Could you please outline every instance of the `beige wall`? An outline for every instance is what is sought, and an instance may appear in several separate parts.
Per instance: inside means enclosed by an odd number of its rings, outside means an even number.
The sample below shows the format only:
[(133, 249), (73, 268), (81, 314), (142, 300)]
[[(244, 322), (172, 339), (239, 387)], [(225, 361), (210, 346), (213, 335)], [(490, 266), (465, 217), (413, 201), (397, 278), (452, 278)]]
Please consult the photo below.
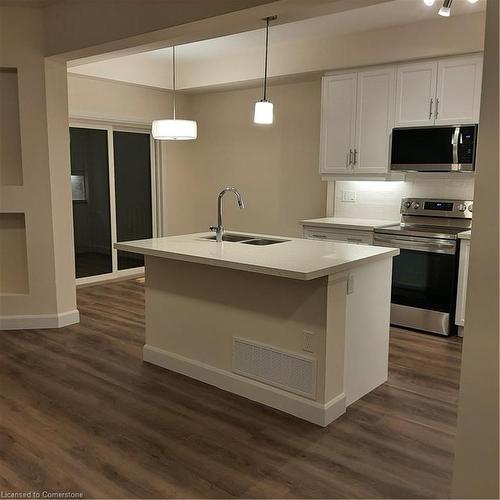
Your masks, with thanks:
[(68, 73), (68, 105), (70, 117), (91, 118), (150, 124), (153, 119), (169, 116), (171, 112), (171, 95), (169, 91), (160, 90), (108, 80), (77, 76)]
[(17, 71), (14, 69), (8, 69), (2, 70), (0, 67), (0, 185), (22, 185), (22, 175), (21, 142), (19, 116), (19, 103), (18, 94)]
[(0, 289), (3, 293), (16, 294), (26, 294), (29, 290), (27, 261), (26, 242), (25, 217), (23, 213), (0, 213)]
[(46, 8), (46, 28), (47, 54), (56, 54), (145, 33), (239, 10), (271, 2), (267, 0), (199, 0), (126, 0), (108, 0), (106, 1), (66, 2), (56, 3)]
[[(216, 194), (226, 185), (236, 185), (244, 195), (247, 207), (240, 212), (229, 194), (225, 200), (225, 226), (230, 229), (289, 235), (302, 235), (298, 219), (325, 215), (326, 184), (321, 181), (318, 172), (320, 96), (320, 84), (319, 80), (270, 87), (270, 96), (275, 104), (276, 122), (272, 127), (260, 127), (252, 123), (253, 103), (260, 98), (261, 88), (192, 95), (178, 95), (178, 115), (198, 120), (199, 136), (196, 141), (162, 144), (163, 155), (162, 176), (164, 192), (164, 234), (176, 234), (207, 230), (208, 226), (216, 222)], [(171, 97), (168, 92), (108, 81), (70, 75), (68, 79), (69, 111), (71, 116), (135, 122), (148, 124), (155, 118), (171, 116)]]
[(497, 0), (488, 0), (484, 68), (480, 121), (481, 125), (475, 185), (474, 224), (472, 234), (463, 353), (456, 452), (452, 494), (452, 498), (499, 498), (499, 5)]
[[(328, 17), (330, 26), (327, 36), (322, 28), (319, 33), (307, 32), (301, 23), (272, 27), (270, 37), (270, 76), (279, 79), (288, 78), (293, 75), (364, 65), (391, 63), (396, 61), (483, 51), (485, 12), (463, 15), (455, 15), (446, 20), (438, 15), (425, 20), (404, 25), (369, 29), (367, 19), (373, 19), (374, 26), (391, 11), (386, 5), (379, 5), (360, 12), (354, 10)], [(262, 74), (263, 55), (262, 48), (262, 30), (229, 37), (216, 38), (197, 44), (180, 46), (177, 51), (177, 89), (200, 88), (215, 85), (219, 86), (260, 81)], [(112, 79), (163, 88), (171, 85), (171, 50), (159, 52), (152, 52), (109, 59), (70, 68), (74, 72), (85, 75)], [(355, 19), (363, 19), (368, 30), (347, 34), (338, 32), (343, 22), (352, 28)], [(425, 9), (420, 0), (397, 0), (396, 8), (401, 10), (401, 2)], [(283, 41), (284, 33), (299, 29), (296, 37)], [(319, 22), (320, 26), (327, 24), (324, 20)]]
[(239, 210), (231, 194), (225, 197), (224, 223), (227, 229), (295, 236), (302, 235), (298, 219), (323, 216), (325, 212), (326, 196), (326, 183), (321, 181), (318, 172), (320, 99), (320, 84), (319, 80), (271, 87), (268, 94), (275, 107), (275, 123), (271, 126), (261, 126), (253, 124), (253, 104), (262, 97), (260, 88), (194, 95), (189, 100), (189, 115), (198, 121), (198, 137), (196, 141), (168, 145), (164, 167), (166, 175), (166, 227), (168, 234), (178, 234), (196, 231), (206, 231), (209, 225), (216, 223), (216, 198), (219, 191), (227, 185), (237, 187), (243, 195), (246, 206), (244, 210)]
[[(44, 40), (43, 17), (39, 9), (1, 7), (0, 12), (0, 67), (17, 68), (23, 185), (19, 186), (0, 186), (0, 213), (10, 212), (25, 213), (27, 265), (29, 280), (29, 289), (26, 293), (12, 294), (2, 291), (0, 316), (58, 315), (76, 310), (71, 219), (71, 209), (69, 175), (69, 155), (67, 139), (67, 112), (65, 94), (65, 74), (58, 65), (46, 68), (43, 53)], [(46, 81), (50, 81), (52, 90), (48, 90)]]
[[(297, 38), (290, 42), (275, 43), (271, 33), (270, 58), (270, 77), (379, 64), (415, 59), (477, 52), (483, 50), (485, 12), (475, 14), (456, 16), (444, 19), (440, 16), (423, 21), (404, 25), (337, 36), (333, 33), (328, 38), (303, 39)], [(179, 62), (179, 86), (183, 88), (200, 87), (260, 78), (262, 70), (262, 47), (256, 46), (243, 52), (236, 50), (222, 57), (215, 56), (193, 61)]]

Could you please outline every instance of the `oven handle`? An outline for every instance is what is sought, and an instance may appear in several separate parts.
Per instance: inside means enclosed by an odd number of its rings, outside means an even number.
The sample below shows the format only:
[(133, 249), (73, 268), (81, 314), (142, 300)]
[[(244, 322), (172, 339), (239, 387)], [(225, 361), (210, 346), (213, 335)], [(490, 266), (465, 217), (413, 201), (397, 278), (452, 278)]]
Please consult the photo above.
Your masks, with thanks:
[(376, 246), (390, 247), (424, 252), (448, 254), (456, 254), (456, 242), (440, 239), (434, 239), (431, 241), (425, 241), (421, 238), (415, 237), (396, 238), (377, 234), (375, 234), (373, 244)]

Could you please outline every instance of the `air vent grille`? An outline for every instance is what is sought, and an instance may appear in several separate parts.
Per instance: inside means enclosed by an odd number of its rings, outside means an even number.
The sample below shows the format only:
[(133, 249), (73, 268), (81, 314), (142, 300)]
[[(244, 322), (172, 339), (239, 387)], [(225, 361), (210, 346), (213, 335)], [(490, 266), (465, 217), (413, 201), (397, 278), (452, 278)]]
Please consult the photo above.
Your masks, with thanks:
[(310, 398), (315, 398), (316, 382), (316, 359), (311, 357), (281, 350), (275, 347), (236, 337), (233, 340), (233, 372), (280, 388)]

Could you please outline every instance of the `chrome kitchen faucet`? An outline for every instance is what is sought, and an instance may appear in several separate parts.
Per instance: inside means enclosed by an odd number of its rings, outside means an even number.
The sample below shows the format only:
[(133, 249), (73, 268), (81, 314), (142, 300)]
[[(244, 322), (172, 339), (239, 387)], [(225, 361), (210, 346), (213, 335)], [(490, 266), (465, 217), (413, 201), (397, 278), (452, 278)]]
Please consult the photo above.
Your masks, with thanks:
[(226, 187), (218, 194), (217, 207), (217, 226), (210, 226), (210, 230), (216, 233), (216, 242), (222, 242), (224, 233), (224, 229), (222, 221), (222, 217), (223, 199), (224, 195), (228, 192), (233, 192), (237, 198), (237, 202), (240, 209), (244, 209), (244, 203), (240, 193), (236, 188), (232, 187)]

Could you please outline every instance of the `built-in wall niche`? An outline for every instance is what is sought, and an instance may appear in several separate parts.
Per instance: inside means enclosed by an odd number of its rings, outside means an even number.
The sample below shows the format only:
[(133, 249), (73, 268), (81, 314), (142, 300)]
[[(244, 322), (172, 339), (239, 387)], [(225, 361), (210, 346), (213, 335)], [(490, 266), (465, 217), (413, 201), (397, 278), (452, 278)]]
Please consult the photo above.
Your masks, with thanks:
[(0, 68), (0, 185), (9, 186), (19, 186), (23, 184), (21, 145), (18, 87), (18, 77), (16, 69), (6, 68)]
[(0, 213), (0, 294), (25, 294), (29, 292), (26, 236), (25, 217), (24, 213)]

